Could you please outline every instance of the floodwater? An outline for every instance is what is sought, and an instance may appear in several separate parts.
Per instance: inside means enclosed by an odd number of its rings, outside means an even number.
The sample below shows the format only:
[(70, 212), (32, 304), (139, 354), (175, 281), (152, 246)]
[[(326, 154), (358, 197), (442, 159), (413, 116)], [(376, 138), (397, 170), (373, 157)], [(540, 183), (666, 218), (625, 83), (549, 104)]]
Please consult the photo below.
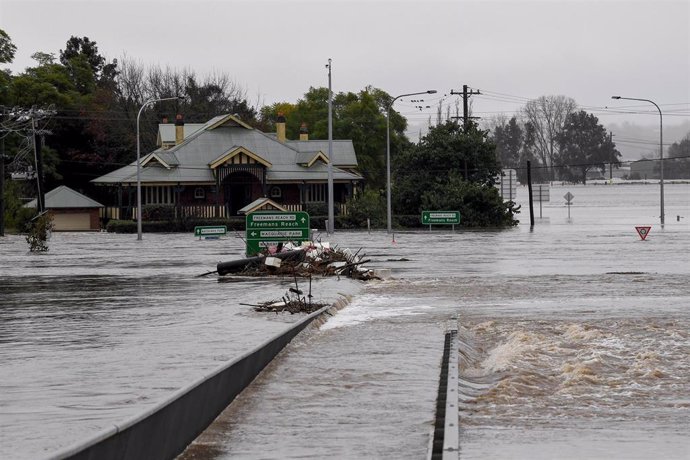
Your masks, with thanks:
[[(338, 231), (330, 240), (367, 253), (373, 267), (392, 268), (393, 279), (364, 285), (346, 280), (322, 280), (315, 289), (329, 301), (343, 293), (356, 293), (353, 302), (317, 329), (311, 329), (294, 341), (182, 456), (186, 458), (425, 458), (431, 434), (444, 330), (459, 327), (461, 383), (460, 458), (689, 458), (690, 410), (690, 185), (666, 184), (666, 228), (660, 229), (658, 185), (554, 187), (533, 230), (524, 205), (520, 227), (503, 231), (451, 231), (445, 228), (395, 234)], [(129, 418), (217, 366), (284, 329), (296, 316), (258, 314), (242, 304), (280, 297), (288, 285), (267, 281), (219, 284), (214, 277), (194, 278), (242, 252), (240, 240), (195, 241), (190, 235), (146, 235), (141, 243), (133, 235), (55, 234), (48, 255), (29, 255), (21, 237), (0, 238), (0, 425), (2, 458), (36, 458), (95, 433), (110, 422)], [(652, 225), (647, 241), (639, 240), (636, 225)], [(569, 190), (574, 196), (569, 218), (562, 196)], [(518, 190), (518, 201), (526, 199), (526, 189)]]

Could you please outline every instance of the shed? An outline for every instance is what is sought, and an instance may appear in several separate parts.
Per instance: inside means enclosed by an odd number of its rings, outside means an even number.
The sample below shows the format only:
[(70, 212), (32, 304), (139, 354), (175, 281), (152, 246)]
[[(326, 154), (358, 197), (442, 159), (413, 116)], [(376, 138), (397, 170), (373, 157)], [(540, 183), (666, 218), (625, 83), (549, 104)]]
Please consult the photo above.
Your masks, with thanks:
[[(52, 190), (45, 195), (45, 206), (46, 210), (52, 217), (54, 226), (53, 231), (100, 231), (100, 225), (99, 212), (103, 205), (88, 197), (68, 187), (63, 185)], [(38, 201), (34, 199), (24, 206), (29, 207), (36, 208)]]

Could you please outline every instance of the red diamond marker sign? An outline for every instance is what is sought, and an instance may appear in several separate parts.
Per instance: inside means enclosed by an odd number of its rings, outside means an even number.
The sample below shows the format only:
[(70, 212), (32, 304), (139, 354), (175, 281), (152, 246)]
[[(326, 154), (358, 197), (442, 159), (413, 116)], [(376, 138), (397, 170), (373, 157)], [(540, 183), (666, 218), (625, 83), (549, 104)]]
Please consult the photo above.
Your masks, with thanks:
[(635, 228), (637, 232), (642, 240), (645, 240), (648, 235), (651, 228), (651, 226), (636, 226)]

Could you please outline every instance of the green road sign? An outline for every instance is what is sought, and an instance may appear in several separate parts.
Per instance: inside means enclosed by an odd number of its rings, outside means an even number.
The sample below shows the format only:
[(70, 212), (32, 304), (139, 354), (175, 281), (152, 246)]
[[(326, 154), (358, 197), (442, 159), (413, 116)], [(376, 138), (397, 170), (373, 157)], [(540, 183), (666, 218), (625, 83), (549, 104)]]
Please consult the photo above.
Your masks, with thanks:
[(227, 234), (227, 226), (195, 226), (194, 233), (195, 237), (215, 237)]
[(251, 213), (246, 216), (246, 234), (247, 256), (255, 255), (265, 248), (276, 245), (280, 242), (292, 242), (297, 244), (309, 240), (310, 224), (309, 215), (305, 212), (257, 212)]
[(426, 225), (439, 224), (443, 224), (454, 225), (460, 223), (460, 215), (459, 211), (422, 211), (422, 223)]

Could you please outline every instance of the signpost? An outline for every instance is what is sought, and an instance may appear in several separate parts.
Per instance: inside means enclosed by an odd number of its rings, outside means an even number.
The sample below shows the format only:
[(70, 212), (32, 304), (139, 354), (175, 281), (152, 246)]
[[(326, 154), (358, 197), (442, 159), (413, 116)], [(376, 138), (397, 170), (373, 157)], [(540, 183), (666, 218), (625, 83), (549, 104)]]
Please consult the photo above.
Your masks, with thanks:
[(262, 249), (276, 245), (281, 242), (292, 242), (299, 245), (303, 241), (308, 241), (310, 234), (310, 222), (309, 215), (305, 212), (257, 212), (251, 213), (246, 216), (246, 252), (248, 257), (260, 253)]
[(651, 228), (651, 226), (636, 226), (635, 228), (637, 232), (641, 239), (642, 240), (644, 241), (648, 235)]
[(574, 196), (571, 192), (567, 192), (564, 196), (564, 197), (566, 200), (566, 204), (568, 207), (568, 218), (570, 221), (570, 207), (572, 203), (572, 198), (573, 200)]
[(517, 192), (517, 173), (515, 169), (503, 169), (500, 175), (495, 176), (495, 185), (504, 201), (515, 201)]
[(429, 226), (431, 232), (431, 225), (453, 225), (453, 230), (455, 225), (460, 223), (460, 215), (459, 211), (423, 211), (421, 218), (422, 223)]
[(533, 184), (533, 192), (536, 199), (538, 199), (540, 206), (540, 220), (542, 217), (542, 202), (550, 202), (550, 184)]
[(194, 236), (199, 238), (203, 237), (206, 239), (213, 238), (217, 238), (222, 235), (227, 235), (227, 226), (196, 226), (194, 230)]

